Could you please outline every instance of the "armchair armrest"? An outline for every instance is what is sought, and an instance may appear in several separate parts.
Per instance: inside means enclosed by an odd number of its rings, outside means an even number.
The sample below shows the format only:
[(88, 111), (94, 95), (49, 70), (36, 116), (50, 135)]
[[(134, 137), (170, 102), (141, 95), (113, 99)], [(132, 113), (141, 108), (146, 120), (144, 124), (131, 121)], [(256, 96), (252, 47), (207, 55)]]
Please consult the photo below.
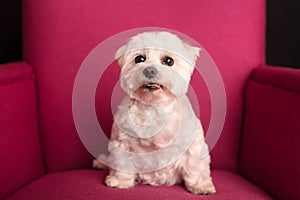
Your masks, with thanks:
[(241, 147), (240, 162), (240, 170), (243, 175), (266, 190), (276, 199), (300, 199), (300, 105), (300, 70), (291, 69), (276, 67), (265, 67), (257, 68), (253, 73), (251, 79), (246, 88), (245, 95), (245, 114), (244, 129)]
[(0, 178), (0, 200), (11, 194), (24, 185), (42, 175), (44, 170), (38, 133), (37, 111), (36, 96), (33, 73), (31, 67), (27, 64), (23, 62), (15, 62), (17, 63), (3, 64), (0, 65)]

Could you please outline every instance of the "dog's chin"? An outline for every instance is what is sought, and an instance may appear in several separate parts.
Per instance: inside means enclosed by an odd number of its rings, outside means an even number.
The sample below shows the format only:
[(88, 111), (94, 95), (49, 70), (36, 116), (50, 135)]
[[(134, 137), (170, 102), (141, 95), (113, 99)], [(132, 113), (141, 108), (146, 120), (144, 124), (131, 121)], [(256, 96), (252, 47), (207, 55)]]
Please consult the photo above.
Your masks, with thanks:
[(164, 86), (157, 83), (147, 83), (142, 85), (138, 88), (135, 91), (132, 95), (132, 98), (142, 103), (147, 105), (160, 104), (164, 104), (169, 102), (175, 99), (175, 97), (170, 91), (167, 87)]

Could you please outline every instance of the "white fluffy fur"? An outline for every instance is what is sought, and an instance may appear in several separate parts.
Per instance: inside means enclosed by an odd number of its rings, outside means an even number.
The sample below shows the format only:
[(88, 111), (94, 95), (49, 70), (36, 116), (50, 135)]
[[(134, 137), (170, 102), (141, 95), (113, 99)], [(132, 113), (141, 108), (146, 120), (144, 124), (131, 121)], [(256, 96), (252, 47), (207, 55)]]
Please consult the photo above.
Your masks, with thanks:
[[(114, 120), (109, 147), (110, 155), (106, 158), (112, 166), (119, 166), (114, 169), (110, 168), (109, 174), (104, 182), (111, 187), (125, 188), (132, 187), (137, 183), (156, 185), (172, 185), (183, 181), (188, 191), (197, 194), (212, 194), (216, 192), (210, 174), (210, 157), (200, 121), (195, 115), (188, 99), (185, 95), (200, 49), (186, 44), (173, 34), (166, 32), (145, 32), (131, 38), (129, 42), (120, 48), (115, 54), (121, 68), (121, 87), (129, 94), (119, 107), (118, 113), (114, 116)], [(160, 154), (154, 154), (146, 159), (129, 154), (125, 154), (117, 150), (117, 148), (136, 154), (148, 153), (166, 150)], [(143, 70), (150, 66), (156, 68), (157, 72), (156, 76), (150, 79), (143, 74)], [(165, 65), (162, 61), (163, 56), (168, 56), (174, 59), (174, 65), (170, 67)], [(159, 89), (152, 91), (146, 89), (142, 86), (148, 83), (154, 83), (160, 85)], [(131, 164), (133, 168), (139, 166), (137, 173), (128, 172), (119, 169)], [(135, 58), (138, 54), (146, 57), (145, 62), (135, 63)], [(106, 167), (100, 161), (94, 160), (93, 167), (100, 168)], [(180, 157), (176, 159), (171, 155), (175, 152), (182, 152)], [(170, 159), (175, 161), (168, 165)], [(166, 163), (163, 168), (156, 167), (161, 166)]]

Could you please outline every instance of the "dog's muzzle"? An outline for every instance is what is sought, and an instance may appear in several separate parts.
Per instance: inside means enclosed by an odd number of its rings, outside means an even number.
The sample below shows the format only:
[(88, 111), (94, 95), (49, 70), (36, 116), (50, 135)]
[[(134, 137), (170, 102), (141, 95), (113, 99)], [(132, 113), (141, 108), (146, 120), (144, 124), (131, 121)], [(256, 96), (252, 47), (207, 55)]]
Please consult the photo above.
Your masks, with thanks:
[(157, 73), (157, 69), (153, 67), (146, 67), (143, 71), (144, 76), (149, 79), (150, 79), (155, 77)]
[[(154, 78), (157, 74), (157, 69), (154, 67), (146, 67), (143, 71), (144, 76), (149, 79), (150, 79)], [(156, 83), (155, 83), (149, 82), (151, 83), (147, 83), (143, 85), (143, 88), (148, 89), (150, 91), (154, 91), (159, 89), (163, 87), (162, 86)]]

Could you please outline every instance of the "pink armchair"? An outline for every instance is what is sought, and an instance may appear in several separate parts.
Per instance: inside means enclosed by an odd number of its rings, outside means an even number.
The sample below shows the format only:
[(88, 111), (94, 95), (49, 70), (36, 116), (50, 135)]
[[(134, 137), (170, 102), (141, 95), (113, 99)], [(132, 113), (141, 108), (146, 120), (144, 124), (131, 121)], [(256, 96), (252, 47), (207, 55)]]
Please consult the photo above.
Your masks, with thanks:
[[(300, 125), (298, 116), (300, 112), (300, 72), (296, 70), (264, 66), (265, 56), (265, 0), (244, 0), (184, 1), (180, 0), (168, 1), (150, 1), (132, 0), (126, 1), (72, 0), (23, 0), (23, 21), (24, 61), (0, 65), (0, 199), (171, 199), (300, 199), (300, 155)], [(75, 127), (72, 114), (72, 91), (76, 75), (81, 64), (90, 51), (100, 42), (113, 35), (129, 29), (148, 26), (155, 27), (164, 27), (182, 32), (198, 41), (210, 54), (216, 63), (223, 79), (227, 98), (227, 111), (224, 126), (218, 142), (212, 149), (212, 176), (218, 192), (210, 196), (199, 196), (188, 193), (182, 185), (155, 187), (142, 184), (130, 189), (114, 189), (106, 187), (103, 181), (107, 172), (91, 170), (92, 157), (81, 142)], [(112, 116), (109, 103), (112, 89), (118, 80), (118, 69), (115, 62), (105, 72), (106, 87), (99, 85), (96, 97), (96, 106), (99, 122), (105, 131), (109, 132), (112, 120)], [(201, 111), (201, 118), (206, 131), (209, 127), (211, 116), (211, 104), (206, 86), (199, 74), (195, 74), (191, 82), (197, 94)]]

